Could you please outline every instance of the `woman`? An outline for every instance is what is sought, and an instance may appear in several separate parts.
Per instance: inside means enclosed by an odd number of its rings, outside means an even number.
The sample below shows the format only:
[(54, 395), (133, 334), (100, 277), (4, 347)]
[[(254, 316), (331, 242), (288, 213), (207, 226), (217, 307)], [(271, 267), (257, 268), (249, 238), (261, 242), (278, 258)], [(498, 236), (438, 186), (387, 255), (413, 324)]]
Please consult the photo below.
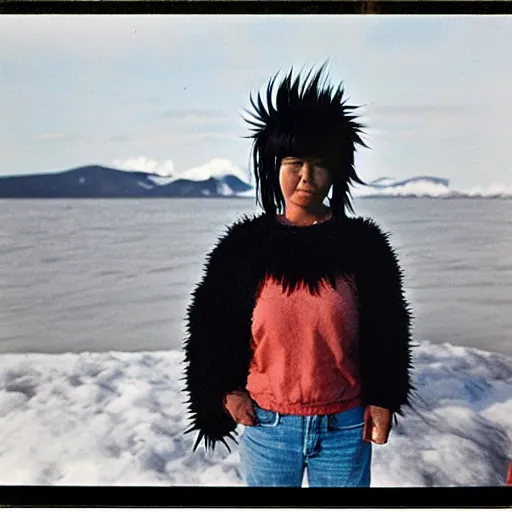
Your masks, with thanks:
[[(363, 145), (360, 125), (344, 99), (341, 85), (335, 89), (325, 82), (323, 65), (317, 72), (292, 79), (292, 71), (276, 86), (276, 76), (269, 82), (265, 98), (251, 99), (252, 153), (258, 200), (265, 213), (235, 222), (208, 256), (205, 275), (194, 291), (188, 310), (188, 334), (185, 344), (186, 366), (186, 390), (190, 396), (191, 429), (200, 431), (194, 449), (203, 438), (207, 449), (232, 438), (238, 424), (244, 425), (240, 448), (242, 472), (249, 486), (301, 486), (306, 468), (310, 486), (370, 486), (371, 443), (386, 444), (393, 414), (401, 414), (411, 392), (410, 313), (403, 294), (401, 270), (386, 237), (372, 220), (348, 217), (345, 210), (352, 211), (349, 188), (353, 182), (362, 183), (354, 169), (355, 144)], [(323, 203), (332, 188), (329, 208)]]

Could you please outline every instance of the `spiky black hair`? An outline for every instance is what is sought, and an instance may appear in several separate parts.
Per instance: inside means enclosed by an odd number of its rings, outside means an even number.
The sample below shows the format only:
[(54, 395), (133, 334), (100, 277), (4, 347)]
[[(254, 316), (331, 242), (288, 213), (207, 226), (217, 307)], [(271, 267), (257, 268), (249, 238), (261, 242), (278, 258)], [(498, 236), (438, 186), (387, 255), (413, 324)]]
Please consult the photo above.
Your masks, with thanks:
[[(252, 164), (256, 182), (256, 193), (257, 201), (267, 214), (273, 214), (284, 209), (284, 200), (279, 183), (279, 169), (281, 159), (288, 156), (307, 157), (320, 157), (327, 163), (333, 182), (332, 196), (330, 200), (330, 205), (334, 215), (345, 216), (345, 210), (353, 211), (349, 188), (354, 182), (364, 184), (357, 174), (354, 167), (355, 144), (367, 147), (361, 137), (363, 125), (357, 122), (353, 110), (359, 107), (346, 104), (342, 82), (336, 89), (329, 85), (325, 76), (326, 62), (315, 73), (313, 68), (303, 77), (300, 72), (292, 81), (293, 67), (275, 90), (278, 73), (270, 79), (264, 95), (259, 94), (255, 100), (251, 94), (249, 99), (254, 111), (245, 110), (250, 117), (243, 118), (251, 125), (252, 134), (247, 137), (253, 139), (252, 150)], [(271, 100), (275, 95), (275, 103)]]

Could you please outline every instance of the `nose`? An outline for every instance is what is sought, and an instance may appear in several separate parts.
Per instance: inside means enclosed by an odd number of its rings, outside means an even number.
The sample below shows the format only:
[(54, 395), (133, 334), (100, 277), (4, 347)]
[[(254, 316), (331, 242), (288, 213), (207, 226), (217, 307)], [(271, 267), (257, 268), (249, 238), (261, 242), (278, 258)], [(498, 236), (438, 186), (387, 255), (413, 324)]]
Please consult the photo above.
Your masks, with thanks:
[(313, 167), (312, 163), (308, 161), (304, 161), (301, 170), (301, 177), (302, 181), (308, 183), (312, 181), (313, 171)]

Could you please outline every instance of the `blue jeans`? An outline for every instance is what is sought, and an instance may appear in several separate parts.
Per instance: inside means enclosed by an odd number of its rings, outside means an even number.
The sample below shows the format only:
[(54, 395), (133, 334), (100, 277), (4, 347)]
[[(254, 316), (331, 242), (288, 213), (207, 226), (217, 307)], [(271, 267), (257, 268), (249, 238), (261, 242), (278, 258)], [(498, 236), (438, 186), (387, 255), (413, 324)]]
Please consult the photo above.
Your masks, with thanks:
[(363, 440), (364, 408), (360, 406), (338, 414), (308, 416), (284, 415), (263, 409), (255, 405), (258, 425), (250, 427), (245, 427), (240, 440), (240, 456), (243, 478), (248, 486), (268, 486), (301, 487), (306, 468), (309, 487), (370, 487), (371, 443)]

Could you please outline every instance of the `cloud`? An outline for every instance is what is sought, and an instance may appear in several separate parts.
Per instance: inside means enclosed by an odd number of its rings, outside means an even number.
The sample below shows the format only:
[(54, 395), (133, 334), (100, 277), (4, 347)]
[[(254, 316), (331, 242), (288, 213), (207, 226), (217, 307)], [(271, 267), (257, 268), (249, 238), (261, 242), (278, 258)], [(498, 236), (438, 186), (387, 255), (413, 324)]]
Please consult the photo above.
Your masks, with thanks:
[[(163, 164), (171, 154), (177, 169), (189, 168), (220, 154), (237, 161), (249, 161), (248, 129), (239, 116), (248, 104), (249, 93), (264, 87), (273, 73), (317, 65), (329, 57), (332, 82), (343, 80), (350, 104), (368, 105), (360, 111), (371, 150), (358, 153), (363, 176), (389, 174), (406, 177), (434, 169), (466, 186), (496, 180), (510, 181), (512, 159), (507, 136), (512, 112), (510, 94), (512, 74), (505, 64), (512, 41), (511, 19), (506, 17), (477, 17), (427, 18), (363, 16), (157, 16), (72, 16), (0, 16), (0, 46), (11, 49), (0, 57), (6, 71), (4, 117), (10, 126), (3, 144), (11, 148), (4, 163), (14, 170), (61, 166), (62, 157), (88, 161), (93, 158), (154, 172), (168, 172)], [(23, 151), (29, 140), (42, 151)], [(60, 150), (64, 139), (67, 146), (65, 154)], [(153, 155), (149, 157), (127, 158), (131, 155)], [(25, 108), (27, 115), (20, 118), (18, 113)]]
[(210, 109), (205, 109), (190, 108), (186, 109), (169, 109), (163, 112), (159, 117), (163, 119), (167, 119), (167, 118), (180, 120), (193, 118), (195, 120), (197, 119), (209, 121), (212, 120), (224, 120), (225, 116), (219, 111)]
[(173, 161), (169, 159), (162, 162), (143, 156), (139, 157), (132, 157), (125, 160), (116, 159), (111, 163), (118, 169), (129, 171), (141, 171), (165, 177), (172, 177), (175, 173)]
[(175, 41), (186, 31), (185, 27), (180, 28), (182, 21), (179, 17), (152, 15), (129, 16), (125, 15), (61, 15), (53, 16), (37, 15), (12, 15), (0, 17), (0, 46), (8, 45), (14, 53), (19, 55), (25, 53), (29, 55), (42, 49), (63, 52), (74, 55), (88, 56), (93, 55), (95, 60), (100, 60), (106, 55), (116, 54), (120, 51), (133, 51), (142, 47), (154, 52), (164, 52), (169, 56), (176, 47)]
[(365, 108), (365, 113), (369, 115), (399, 117), (431, 116), (464, 115), (468, 114), (468, 111), (472, 110), (476, 107), (468, 105), (444, 104), (416, 104), (390, 105), (376, 104), (374, 103)]
[(67, 135), (60, 133), (55, 133), (49, 132), (47, 133), (42, 133), (35, 136), (35, 139), (39, 141), (53, 141), (62, 140), (67, 138)]
[(445, 41), (450, 35), (453, 24), (450, 20), (437, 17), (433, 17), (419, 16), (415, 17), (395, 16), (388, 16), (383, 23), (380, 19), (369, 26), (372, 28), (366, 34), (366, 40), (376, 51), (403, 50), (405, 46), (409, 52), (412, 46), (416, 51), (419, 47), (431, 48), (433, 44), (439, 44)]
[(165, 123), (166, 127), (170, 125), (179, 131), (187, 131), (191, 128), (196, 129), (201, 129), (207, 127), (214, 127), (223, 132), (229, 126), (233, 124), (233, 119), (219, 111), (210, 109), (187, 108), (189, 109), (167, 109), (158, 116), (157, 121)]
[(107, 138), (106, 140), (108, 143), (127, 142), (133, 139), (132, 138), (132, 137), (128, 135), (115, 135)]
[(237, 141), (241, 139), (241, 135), (235, 132), (229, 132), (207, 131), (201, 131), (197, 132), (194, 132), (182, 134), (178, 136), (178, 140), (184, 143), (189, 142), (196, 142), (208, 140), (218, 140)]
[(206, 139), (229, 140), (239, 139), (241, 134), (236, 132), (238, 119), (233, 115), (228, 115), (219, 110), (195, 108), (174, 109), (170, 108), (160, 113), (157, 117), (150, 120), (138, 129), (132, 133), (132, 138), (140, 143), (156, 140), (167, 141), (172, 140), (173, 144), (197, 143)]
[(439, 150), (447, 145), (452, 145), (464, 142), (475, 127), (474, 119), (479, 118), (483, 119), (484, 112), (481, 106), (459, 103), (433, 104), (382, 104), (372, 103), (361, 109), (361, 121), (365, 126), (365, 133), (377, 140), (424, 140), (430, 139), (435, 142)]
[(495, 183), (485, 186), (480, 186), (480, 185), (469, 188), (464, 189), (462, 192), (472, 197), (497, 197), (507, 197), (512, 198), (512, 186), (509, 186), (503, 183)]

